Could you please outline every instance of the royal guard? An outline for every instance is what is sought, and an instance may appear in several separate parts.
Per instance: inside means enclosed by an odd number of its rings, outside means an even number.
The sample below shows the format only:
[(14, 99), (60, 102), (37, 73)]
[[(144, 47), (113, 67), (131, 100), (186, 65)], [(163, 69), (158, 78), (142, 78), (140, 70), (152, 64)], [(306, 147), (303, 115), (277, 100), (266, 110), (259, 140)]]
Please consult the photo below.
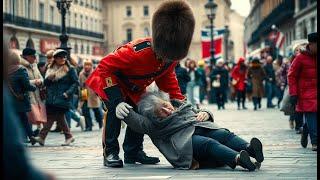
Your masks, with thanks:
[[(120, 133), (121, 125), (121, 118), (126, 117), (130, 107), (136, 109), (136, 103), (140, 100), (140, 96), (146, 92), (146, 87), (154, 81), (161, 91), (169, 93), (171, 100), (185, 101), (185, 97), (181, 93), (175, 73), (175, 67), (179, 61), (187, 56), (194, 30), (195, 25), (195, 21), (193, 13), (190, 7), (185, 1), (180, 0), (178, 1), (167, 1), (161, 4), (152, 16), (152, 38), (144, 38), (138, 39), (121, 46), (101, 60), (98, 66), (86, 82), (87, 86), (93, 90), (103, 101), (107, 110), (107, 114), (103, 129), (103, 145), (104, 165), (110, 167), (123, 167), (123, 163), (119, 155), (119, 148), (118, 137)], [(127, 164), (134, 164), (138, 162), (142, 164), (155, 164), (161, 161), (156, 157), (148, 157), (143, 150), (143, 134), (138, 133), (127, 127), (123, 145), (124, 155), (124, 162)]]

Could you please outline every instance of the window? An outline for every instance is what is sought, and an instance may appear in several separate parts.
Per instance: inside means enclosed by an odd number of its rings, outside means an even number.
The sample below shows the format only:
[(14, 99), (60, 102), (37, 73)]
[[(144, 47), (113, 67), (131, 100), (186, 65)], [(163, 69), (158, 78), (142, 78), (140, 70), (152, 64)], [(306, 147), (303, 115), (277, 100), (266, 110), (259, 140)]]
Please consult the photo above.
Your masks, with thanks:
[(74, 51), (75, 54), (79, 53), (78, 52), (78, 46), (79, 45), (75, 44)]
[(97, 20), (95, 18), (94, 31), (97, 32), (98, 31), (97, 26)]
[(130, 28), (126, 30), (127, 42), (128, 42), (132, 41), (132, 29)]
[(84, 4), (83, 0), (80, 0), (80, 6), (84, 5)]
[(90, 18), (89, 31), (93, 31), (93, 18)]
[(311, 20), (311, 32), (315, 32), (316, 31), (315, 28), (315, 17), (312, 17)]
[(87, 54), (90, 54), (90, 48), (88, 44), (87, 47)]
[(301, 10), (305, 8), (307, 6), (308, 2), (307, 0), (299, 0), (299, 10)]
[(86, 29), (85, 27), (86, 31), (89, 27), (88, 25), (89, 21), (88, 23), (88, 18), (89, 17), (85, 16), (85, 21)]
[(84, 16), (80, 15), (80, 29), (83, 29), (83, 17)]
[(40, 3), (39, 10), (39, 18), (40, 22), (44, 22), (44, 4), (42, 3)]
[(74, 17), (74, 27), (77, 28), (77, 14), (75, 12)]
[(49, 13), (50, 19), (50, 23), (52, 23), (53, 25), (54, 21), (54, 6), (50, 6), (50, 15)]
[(150, 36), (149, 29), (150, 28), (146, 27), (144, 29), (144, 36), (146, 37)]
[(81, 54), (84, 54), (84, 47), (82, 43), (81, 48)]
[(26, 8), (25, 6), (26, 10), (26, 17), (27, 19), (31, 19), (31, 5), (32, 1), (31, 0), (27, 0), (26, 3)]
[(149, 16), (149, 10), (148, 6), (143, 6), (143, 12), (144, 16)]
[(131, 6), (127, 6), (126, 9), (126, 15), (127, 17), (131, 17), (132, 13)]

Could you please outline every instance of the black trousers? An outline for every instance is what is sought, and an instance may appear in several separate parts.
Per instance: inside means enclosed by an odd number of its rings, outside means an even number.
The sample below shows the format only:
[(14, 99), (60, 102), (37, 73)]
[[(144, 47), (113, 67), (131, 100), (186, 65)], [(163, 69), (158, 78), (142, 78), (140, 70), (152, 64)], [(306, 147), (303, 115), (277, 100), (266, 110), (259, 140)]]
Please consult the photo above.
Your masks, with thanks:
[[(121, 120), (116, 117), (115, 111), (115, 107), (109, 107), (107, 112), (107, 116), (105, 121), (103, 125), (103, 142), (104, 156), (106, 156), (110, 154), (119, 154), (119, 145), (118, 138), (120, 133), (121, 127)], [(124, 156), (125, 158), (129, 157), (135, 157), (138, 151), (142, 151), (143, 149), (143, 140), (144, 134), (141, 134), (134, 131), (129, 127), (127, 126), (126, 130), (125, 137), (123, 144)], [(134, 108), (135, 112), (137, 109), (136, 105), (130, 101), (125, 102), (129, 104)], [(109, 102), (105, 102), (106, 104)]]
[(239, 108), (240, 106), (240, 101), (242, 103), (242, 107), (246, 107), (245, 106), (246, 91), (245, 90), (241, 91), (240, 90), (236, 90), (237, 98), (237, 104)]
[(24, 130), (24, 138), (33, 136), (32, 126), (29, 122), (28, 120), (27, 113), (25, 112), (19, 112), (18, 115), (19, 118), (22, 126)]
[(226, 99), (226, 92), (225, 94), (226, 88), (215, 88), (216, 101), (218, 108), (223, 107), (224, 107), (224, 106)]

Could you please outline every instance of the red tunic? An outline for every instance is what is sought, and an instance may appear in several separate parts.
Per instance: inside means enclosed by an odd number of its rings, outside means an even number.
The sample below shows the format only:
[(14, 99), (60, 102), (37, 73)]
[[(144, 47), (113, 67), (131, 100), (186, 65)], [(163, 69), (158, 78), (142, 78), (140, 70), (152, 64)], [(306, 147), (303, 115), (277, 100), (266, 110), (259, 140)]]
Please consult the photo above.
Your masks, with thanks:
[(245, 84), (246, 86), (245, 82), (247, 73), (247, 69), (244, 70), (246, 71), (241, 72), (240, 69), (240, 63), (245, 61), (243, 60), (245, 59), (240, 59), (237, 64), (232, 71), (231, 76), (233, 79), (237, 80), (237, 83), (235, 85), (235, 89), (241, 91), (245, 90)]
[[(175, 99), (184, 100), (185, 98), (181, 93), (175, 73), (175, 67), (178, 61), (174, 61), (171, 65), (165, 66), (165, 62), (157, 59), (155, 54), (151, 47), (151, 38), (142, 38), (128, 43), (122, 46), (102, 59), (97, 67), (87, 80), (86, 85), (99, 95), (102, 99), (107, 100), (108, 96), (103, 90), (108, 87), (107, 82), (111, 83), (120, 87), (123, 97), (127, 98), (128, 96), (135, 104), (140, 100), (140, 96), (146, 91), (146, 87), (155, 81), (160, 90), (169, 93), (171, 99)], [(130, 83), (136, 86), (140, 89), (133, 91), (128, 88)], [(119, 72), (129, 81), (125, 81), (116, 74)], [(140, 48), (146, 42), (149, 46)], [(156, 75), (152, 74), (156, 72)]]

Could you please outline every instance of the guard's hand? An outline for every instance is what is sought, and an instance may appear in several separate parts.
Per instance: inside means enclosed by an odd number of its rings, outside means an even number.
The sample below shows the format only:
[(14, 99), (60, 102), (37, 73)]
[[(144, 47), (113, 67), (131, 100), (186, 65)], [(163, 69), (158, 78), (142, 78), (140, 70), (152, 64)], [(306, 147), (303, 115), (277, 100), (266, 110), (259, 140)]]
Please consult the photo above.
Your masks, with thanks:
[(207, 121), (209, 119), (210, 115), (206, 112), (202, 111), (203, 112), (199, 112), (197, 115), (197, 120), (200, 121)]
[(129, 109), (134, 108), (128, 104), (124, 102), (122, 102), (120, 103), (116, 106), (116, 117), (120, 119), (123, 119), (128, 116), (129, 112)]

